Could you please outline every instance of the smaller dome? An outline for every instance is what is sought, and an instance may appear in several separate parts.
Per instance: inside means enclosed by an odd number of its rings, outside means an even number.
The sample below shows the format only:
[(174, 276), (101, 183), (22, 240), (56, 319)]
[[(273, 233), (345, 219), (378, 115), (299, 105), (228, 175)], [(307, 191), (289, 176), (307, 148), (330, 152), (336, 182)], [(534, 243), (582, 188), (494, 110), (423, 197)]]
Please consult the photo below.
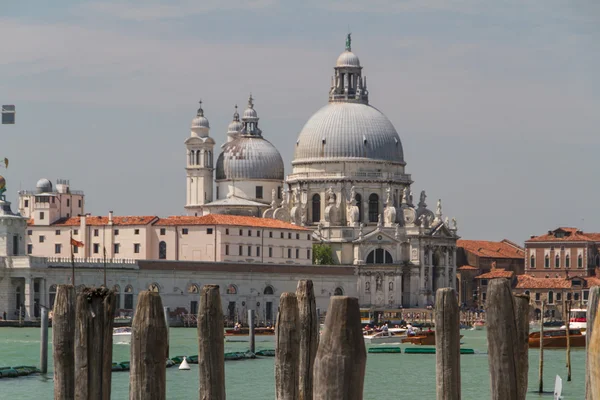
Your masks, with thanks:
[(352, 51), (348, 50), (346, 50), (339, 56), (336, 63), (336, 67), (360, 67), (360, 63), (359, 59)]
[(49, 179), (43, 178), (37, 182), (36, 187), (39, 193), (48, 193), (52, 192), (53, 188), (53, 186)]
[(242, 119), (246, 120), (249, 119), (256, 119), (258, 118), (256, 110), (254, 110), (253, 105), (253, 98), (251, 94), (250, 95), (248, 102), (248, 108), (244, 111)]
[(240, 122), (239, 114), (237, 110), (237, 105), (235, 105), (235, 111), (234, 113), (232, 122), (229, 124), (228, 128), (228, 132), (229, 134), (234, 133), (238, 133), (242, 130), (243, 126), (242, 122)]
[(208, 118), (204, 117), (204, 113), (202, 107), (201, 108), (202, 101), (200, 101), (200, 107), (197, 112), (197, 116), (192, 120), (191, 128), (193, 129), (198, 128), (204, 128), (208, 129), (210, 128)]

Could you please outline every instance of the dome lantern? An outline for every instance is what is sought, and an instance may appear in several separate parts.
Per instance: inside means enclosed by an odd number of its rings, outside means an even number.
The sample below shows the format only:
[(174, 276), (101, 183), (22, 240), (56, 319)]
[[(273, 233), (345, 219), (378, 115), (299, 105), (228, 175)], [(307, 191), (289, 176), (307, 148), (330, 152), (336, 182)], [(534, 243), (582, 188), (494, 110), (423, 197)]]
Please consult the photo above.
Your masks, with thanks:
[(241, 135), (260, 136), (262, 135), (262, 131), (258, 127), (258, 121), (259, 119), (256, 110), (252, 107), (254, 107), (252, 94), (250, 94), (247, 108), (243, 114), (242, 121), (243, 127), (241, 131)]
[(359, 59), (351, 50), (351, 35), (350, 32), (347, 36), (345, 51), (337, 58), (335, 69), (335, 74), (332, 78), (332, 84), (330, 88), (329, 102), (350, 102), (368, 104), (368, 92), (366, 88), (366, 78), (362, 78), (362, 69)]
[(191, 128), (193, 133), (196, 133), (199, 137), (204, 137), (208, 136), (208, 132), (210, 128), (208, 119), (204, 116), (204, 112), (202, 108), (202, 100), (199, 101), (200, 106), (197, 113), (196, 117), (192, 121)]

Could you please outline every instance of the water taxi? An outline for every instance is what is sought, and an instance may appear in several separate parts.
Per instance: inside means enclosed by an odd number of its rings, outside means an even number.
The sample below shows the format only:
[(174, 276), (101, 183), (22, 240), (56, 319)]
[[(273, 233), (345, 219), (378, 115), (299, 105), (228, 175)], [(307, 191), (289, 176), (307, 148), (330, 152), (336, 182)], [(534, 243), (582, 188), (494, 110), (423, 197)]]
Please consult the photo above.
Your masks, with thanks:
[[(555, 329), (551, 330), (545, 330), (543, 334), (543, 344), (544, 348), (566, 348), (567, 344), (566, 329)], [(582, 333), (580, 329), (569, 329), (569, 338), (571, 347), (585, 347), (586, 341), (586, 336)], [(540, 348), (540, 331), (534, 332), (529, 335), (528, 343), (530, 348)]]
[[(587, 327), (587, 309), (571, 309), (569, 316), (569, 329), (579, 329), (584, 335)], [(566, 325), (564, 325), (559, 328), (562, 329), (566, 329)]]
[(375, 332), (371, 334), (364, 335), (365, 343), (372, 344), (400, 343), (401, 343), (402, 339), (407, 337), (406, 334), (407, 329), (399, 328), (391, 328), (386, 331)]

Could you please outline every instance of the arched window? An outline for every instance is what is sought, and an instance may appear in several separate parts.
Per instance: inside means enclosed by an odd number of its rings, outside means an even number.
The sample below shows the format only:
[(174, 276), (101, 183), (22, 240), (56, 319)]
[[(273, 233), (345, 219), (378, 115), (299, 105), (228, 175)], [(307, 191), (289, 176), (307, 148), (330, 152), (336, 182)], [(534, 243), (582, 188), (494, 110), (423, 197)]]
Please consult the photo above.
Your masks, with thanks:
[(557, 253), (557, 255), (555, 255), (555, 268), (559, 268), (560, 266), (560, 257)]
[(199, 289), (198, 285), (194, 284), (190, 284), (188, 287), (187, 292), (191, 294), (197, 294), (199, 293)]
[(133, 309), (133, 298), (134, 300), (133, 288), (131, 285), (127, 285), (125, 289), (124, 300), (124, 309), (131, 310)]
[(320, 195), (318, 194), (314, 194), (312, 198), (312, 222), (316, 222), (316, 223), (320, 222), (321, 216), (320, 214), (321, 210)]
[(148, 288), (149, 291), (158, 293), (160, 292), (160, 288), (158, 284), (156, 283), (151, 283)]
[(525, 293), (527, 296), (530, 296), (530, 291), (528, 290), (526, 290)]
[(235, 285), (231, 284), (227, 286), (227, 294), (231, 295), (233, 294), (237, 294), (237, 287)]
[(578, 268), (583, 268), (583, 258), (581, 254), (579, 255), (578, 256)]
[(115, 295), (115, 312), (121, 308), (120, 303), (120, 289), (119, 285), (114, 285), (112, 289), (114, 291)]
[(363, 213), (362, 196), (358, 193), (355, 195), (356, 205), (358, 207), (359, 215), (358, 222), (362, 222), (363, 220)]
[(166, 259), (167, 257), (167, 245), (165, 241), (160, 241), (159, 244), (159, 256), (158, 254), (159, 259)]
[(265, 287), (264, 291), (264, 295), (272, 295), (274, 294), (274, 290), (272, 286), (270, 285), (269, 285)]
[(554, 304), (554, 295), (553, 291), (549, 291), (548, 294), (548, 304)]
[(545, 268), (549, 268), (550, 266), (549, 256), (547, 255), (546, 254), (544, 262), (544, 266)]
[(367, 264), (393, 264), (393, 259), (391, 255), (387, 250), (381, 249), (375, 249), (368, 254), (366, 261)]
[(337, 296), (342, 296), (343, 294), (343, 289), (340, 287), (336, 287), (334, 291), (334, 295)]
[(377, 194), (374, 193), (369, 196), (368, 208), (369, 214), (369, 222), (378, 222), (379, 210), (379, 198)]
[(53, 309), (54, 304), (56, 296), (57, 286), (58, 285), (51, 285), (49, 289), (49, 308), (52, 309)]
[(530, 257), (530, 268), (535, 268), (535, 257), (536, 256), (532, 255)]
[(570, 268), (570, 257), (568, 253), (565, 257), (565, 268)]

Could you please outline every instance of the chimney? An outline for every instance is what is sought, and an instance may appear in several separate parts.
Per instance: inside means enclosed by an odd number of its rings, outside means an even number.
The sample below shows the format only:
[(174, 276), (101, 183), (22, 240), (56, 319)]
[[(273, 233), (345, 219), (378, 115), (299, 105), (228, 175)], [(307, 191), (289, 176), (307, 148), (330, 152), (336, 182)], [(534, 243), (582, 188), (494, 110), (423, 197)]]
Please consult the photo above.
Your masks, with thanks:
[(108, 225), (112, 225), (113, 223), (113, 211), (109, 211), (108, 218)]

